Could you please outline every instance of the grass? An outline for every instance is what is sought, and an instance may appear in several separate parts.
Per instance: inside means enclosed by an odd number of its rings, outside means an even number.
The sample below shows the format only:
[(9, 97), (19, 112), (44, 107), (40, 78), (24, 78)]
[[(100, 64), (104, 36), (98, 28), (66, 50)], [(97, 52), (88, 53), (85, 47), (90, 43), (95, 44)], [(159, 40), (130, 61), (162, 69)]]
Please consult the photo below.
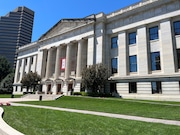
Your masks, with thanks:
[[(156, 103), (146, 102), (142, 101), (142, 102), (134, 100), (114, 99), (97, 98), (77, 97), (63, 97), (59, 99), (54, 101), (48, 101), (24, 102), (27, 104), (31, 104), (47, 106), (59, 107), (66, 108), (78, 109), (83, 110), (87, 110), (103, 112), (113, 113), (130, 115), (134, 116), (138, 116), (154, 118), (166, 119), (173, 120), (180, 120), (180, 105), (179, 107), (180, 103), (169, 105), (165, 105), (169, 102), (166, 102), (166, 104), (156, 104), (162, 102), (154, 102)], [(169, 104), (171, 103), (170, 101)]]
[(4, 120), (13, 127), (27, 135), (134, 135), (161, 135), (179, 135), (180, 128), (179, 126), (175, 126), (159, 124), (142, 122), (126, 120), (112, 118), (97, 116), (89, 115), (74, 113), (42, 109), (27, 107), (19, 107), (9, 106), (11, 107), (4, 106), (5, 113), (4, 114)]
[[(10, 94), (0, 94), (0, 98), (11, 98), (12, 95)], [(14, 98), (19, 98), (23, 95), (14, 95)]]

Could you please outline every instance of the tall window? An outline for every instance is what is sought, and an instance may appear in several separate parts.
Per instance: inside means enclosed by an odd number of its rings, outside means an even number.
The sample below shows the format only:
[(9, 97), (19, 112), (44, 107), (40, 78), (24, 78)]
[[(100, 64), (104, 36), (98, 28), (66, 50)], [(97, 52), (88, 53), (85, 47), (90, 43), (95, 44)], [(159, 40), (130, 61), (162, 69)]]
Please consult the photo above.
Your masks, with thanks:
[(180, 69), (180, 49), (177, 49), (177, 57), (178, 65), (178, 69)]
[(132, 32), (134, 33), (129, 33), (129, 45), (134, 44), (136, 44), (136, 32)]
[(118, 67), (117, 58), (112, 58), (111, 61), (112, 74), (119, 72), (118, 71)]
[(129, 85), (129, 93), (137, 93), (137, 86), (136, 82), (130, 82)]
[(152, 90), (152, 94), (161, 94), (162, 93), (161, 82), (159, 81), (155, 82), (151, 82)]
[(116, 36), (117, 37), (112, 37), (111, 40), (111, 48), (118, 48), (118, 42), (117, 44), (118, 40), (118, 37)]
[(175, 35), (180, 35), (180, 21), (176, 21), (178, 22), (174, 22), (174, 31)]
[(149, 36), (150, 40), (155, 40), (159, 38), (158, 31), (158, 26), (150, 28), (149, 29)]
[(116, 92), (117, 94), (117, 91), (116, 86), (117, 88), (116, 83), (110, 83), (110, 91), (111, 93)]
[(161, 70), (160, 57), (160, 52), (155, 52), (151, 53), (151, 69), (152, 71), (157, 70)]
[(130, 72), (137, 72), (137, 56), (135, 54), (134, 56), (130, 56), (129, 59), (130, 65), (129, 63), (130, 67)]

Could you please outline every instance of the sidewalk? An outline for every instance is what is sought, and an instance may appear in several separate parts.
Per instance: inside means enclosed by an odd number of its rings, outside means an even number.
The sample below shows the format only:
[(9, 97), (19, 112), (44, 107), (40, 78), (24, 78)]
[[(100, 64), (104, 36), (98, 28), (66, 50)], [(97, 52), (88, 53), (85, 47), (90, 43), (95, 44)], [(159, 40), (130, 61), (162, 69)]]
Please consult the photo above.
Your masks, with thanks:
[(17, 102), (30, 101), (38, 101), (38, 99), (32, 99), (18, 98), (0, 98), (0, 103), (5, 103), (9, 102), (9, 103), (13, 102)]
[(145, 122), (158, 123), (170, 125), (173, 125), (180, 126), (180, 121), (171, 120), (167, 120), (152, 118), (148, 118), (136, 116), (123, 115), (119, 114), (106, 113), (102, 112), (89, 111), (85, 110), (80, 110), (72, 109), (62, 108), (52, 107), (46, 106), (32, 105), (26, 104), (16, 103), (12, 103), (13, 106), (20, 106), (31, 107), (38, 108), (49, 109), (63, 111), (72, 112), (85, 114), (89, 114), (93, 115), (102, 116), (114, 118), (118, 118), (122, 119), (133, 120)]

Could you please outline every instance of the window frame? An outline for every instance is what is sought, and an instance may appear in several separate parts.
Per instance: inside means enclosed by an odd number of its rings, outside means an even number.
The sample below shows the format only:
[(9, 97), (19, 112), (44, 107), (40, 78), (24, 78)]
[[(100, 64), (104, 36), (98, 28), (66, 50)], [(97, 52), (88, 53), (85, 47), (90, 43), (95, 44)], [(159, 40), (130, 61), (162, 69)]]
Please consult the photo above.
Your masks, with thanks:
[(180, 69), (180, 49), (176, 49), (177, 59), (177, 68)]
[(131, 45), (136, 44), (136, 38), (137, 32), (132, 32), (128, 34), (128, 44)]
[(159, 27), (157, 26), (153, 26), (155, 27), (150, 27), (149, 30), (149, 40), (155, 40), (159, 39)]
[(137, 82), (129, 82), (129, 93), (137, 93)]
[[(161, 70), (161, 63), (160, 56), (160, 52), (151, 52), (151, 71)], [(159, 56), (159, 60), (156, 59), (156, 55), (158, 54)]]
[[(176, 36), (176, 35), (180, 35), (180, 21), (175, 21), (175, 22), (173, 22), (174, 34)], [(176, 25), (176, 23), (179, 23)], [(178, 26), (177, 25), (178, 25)], [(176, 27), (177, 26), (177, 27)]]
[[(129, 56), (129, 72), (137, 72), (137, 55), (132, 55), (134, 56)], [(132, 59), (135, 58), (135, 61)]]
[[(118, 58), (111, 58), (111, 73), (114, 74), (118, 73)], [(115, 63), (112, 62), (115, 60)]]
[(118, 36), (113, 36), (115, 37), (111, 37), (111, 49), (116, 48), (118, 48)]
[(162, 85), (161, 81), (153, 81), (152, 83), (151, 81), (151, 86), (152, 94), (162, 94)]

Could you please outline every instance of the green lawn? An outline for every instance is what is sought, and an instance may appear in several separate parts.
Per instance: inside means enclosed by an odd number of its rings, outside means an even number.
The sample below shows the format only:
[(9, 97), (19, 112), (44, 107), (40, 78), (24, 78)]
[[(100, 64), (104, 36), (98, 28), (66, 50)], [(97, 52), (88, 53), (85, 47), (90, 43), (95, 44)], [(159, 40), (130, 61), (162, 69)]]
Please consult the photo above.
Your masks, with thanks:
[[(0, 94), (0, 98), (11, 98), (12, 95), (10, 94)], [(23, 95), (14, 95), (14, 98), (19, 98)]]
[[(180, 128), (179, 126), (175, 126), (159, 124), (150, 123), (134, 121), (111, 118), (89, 115), (74, 113), (58, 111), (42, 109), (27, 107), (17, 107), (9, 106), (11, 107), (4, 106), (5, 113), (4, 114), (4, 120), (13, 127), (27, 135), (179, 135)], [(64, 100), (69, 99), (65, 97)], [(73, 99), (72, 97), (72, 101), (74, 101)]]
[[(142, 102), (134, 100), (114, 99), (97, 98), (77, 97), (68, 97), (64, 96), (57, 100), (53, 101), (46, 101), (26, 102), (24, 103), (31, 104), (59, 107), (77, 109), (84, 110), (88, 110), (104, 112), (115, 113), (120, 114), (124, 114), (136, 116), (140, 116), (147, 117), (165, 119), (176, 120), (180, 120), (180, 107), (180, 103), (177, 102), (176, 104), (172, 103), (172, 105), (165, 105), (168, 104), (166, 103), (171, 104), (171, 102), (165, 102), (165, 104), (164, 105), (163, 102), (155, 102), (155, 103), (148, 101), (142, 101)], [(156, 104), (158, 103), (162, 103), (162, 104)]]

